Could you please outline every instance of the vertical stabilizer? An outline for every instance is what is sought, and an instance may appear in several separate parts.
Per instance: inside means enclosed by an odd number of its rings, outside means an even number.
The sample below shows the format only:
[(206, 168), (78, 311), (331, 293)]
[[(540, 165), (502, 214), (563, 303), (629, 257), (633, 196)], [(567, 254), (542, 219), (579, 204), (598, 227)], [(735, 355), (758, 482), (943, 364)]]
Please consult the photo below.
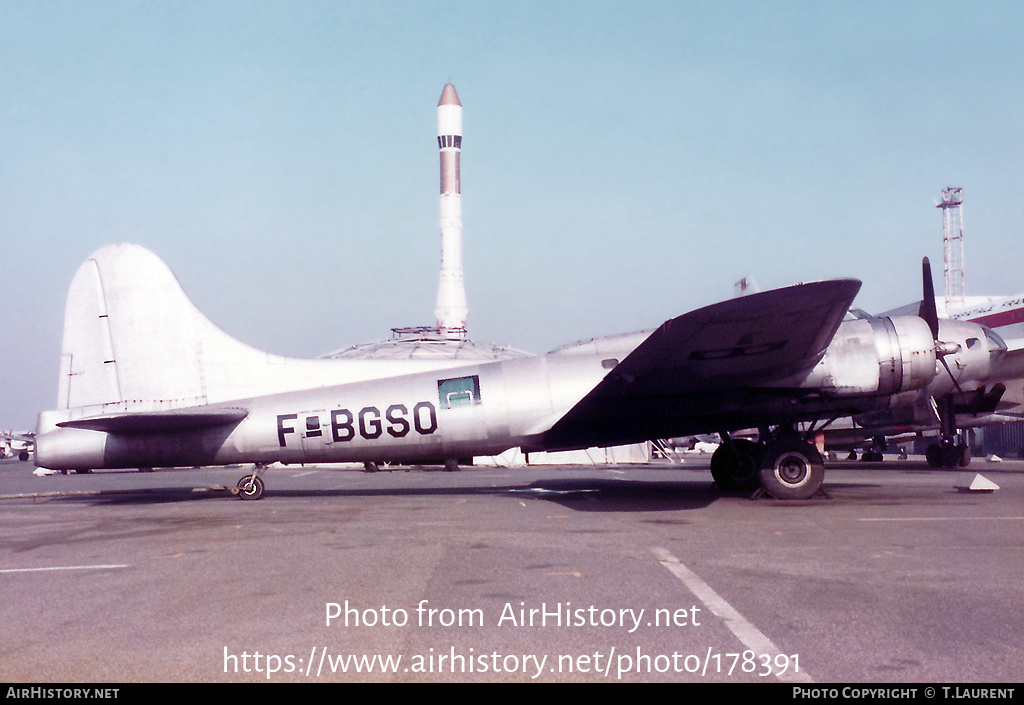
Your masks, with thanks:
[(209, 361), (203, 349), (247, 356), (261, 354), (224, 334), (205, 318), (185, 295), (173, 274), (161, 260), (138, 245), (111, 245), (96, 252), (80, 267), (72, 282), (66, 306), (58, 405), (59, 409), (123, 403), (162, 407), (204, 403), (208, 401), (203, 372)]
[(155, 255), (137, 244), (108, 245), (95, 253), (80, 267), (72, 282), (66, 306), (57, 409), (72, 411), (71, 418), (110, 412), (166, 410), (407, 374), (438, 366), (433, 360), (371, 360), (295, 359), (261, 351), (233, 338), (213, 324), (189, 299), (168, 266)]

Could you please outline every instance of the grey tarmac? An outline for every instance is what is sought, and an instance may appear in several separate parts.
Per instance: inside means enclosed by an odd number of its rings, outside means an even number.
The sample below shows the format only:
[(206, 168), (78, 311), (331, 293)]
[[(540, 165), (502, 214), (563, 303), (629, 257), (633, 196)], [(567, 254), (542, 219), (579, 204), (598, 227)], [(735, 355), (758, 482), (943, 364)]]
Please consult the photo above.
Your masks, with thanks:
[(474, 467), (453, 473), (406, 467), (374, 474), (323, 467), (273, 467), (266, 472), (267, 494), (259, 502), (238, 501), (225, 490), (245, 472), (244, 468), (34, 477), (30, 463), (0, 463), (0, 575), (3, 634), (0, 680), (18, 682), (226, 681), (231, 682), (570, 682), (1018, 683), (1024, 680), (1024, 462), (975, 463), (970, 467), (1001, 486), (995, 493), (967, 494), (954, 490), (957, 472), (931, 470), (923, 461), (829, 462), (824, 487), (829, 497), (791, 503), (720, 492), (711, 485), (707, 456), (694, 455), (677, 465)]

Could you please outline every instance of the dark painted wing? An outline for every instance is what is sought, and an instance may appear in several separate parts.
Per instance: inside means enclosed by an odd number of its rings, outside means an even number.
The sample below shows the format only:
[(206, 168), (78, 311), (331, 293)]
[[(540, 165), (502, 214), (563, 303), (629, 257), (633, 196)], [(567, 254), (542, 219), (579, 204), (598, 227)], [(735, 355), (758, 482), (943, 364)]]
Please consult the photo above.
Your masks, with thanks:
[(543, 446), (547, 448), (579, 447), (583, 445), (633, 442), (731, 426), (735, 428), (771, 413), (779, 401), (777, 392), (766, 393), (756, 388), (812, 369), (822, 357), (861, 286), (858, 280), (842, 279), (803, 284), (729, 300), (668, 320), (625, 358), (595, 388), (544, 434)]

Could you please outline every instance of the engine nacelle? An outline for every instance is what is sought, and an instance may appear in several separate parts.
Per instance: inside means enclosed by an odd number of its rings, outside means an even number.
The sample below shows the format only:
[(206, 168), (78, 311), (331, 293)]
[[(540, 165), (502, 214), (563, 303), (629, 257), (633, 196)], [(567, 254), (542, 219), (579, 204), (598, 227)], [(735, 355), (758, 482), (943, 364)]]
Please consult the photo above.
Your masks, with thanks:
[(866, 318), (843, 321), (821, 361), (799, 385), (804, 388), (817, 388), (840, 396), (873, 395), (891, 395), (925, 388), (935, 379), (937, 361), (934, 341), (927, 322), (916, 316)]

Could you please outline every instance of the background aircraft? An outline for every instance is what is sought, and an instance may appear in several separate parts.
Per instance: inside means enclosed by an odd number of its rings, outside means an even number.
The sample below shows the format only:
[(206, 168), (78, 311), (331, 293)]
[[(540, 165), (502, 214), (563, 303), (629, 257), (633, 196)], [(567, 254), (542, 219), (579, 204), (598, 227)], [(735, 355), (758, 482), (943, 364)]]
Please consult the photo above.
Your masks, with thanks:
[[(464, 459), (520, 447), (525, 452), (574, 449), (714, 432), (725, 440), (711, 462), (716, 481), (727, 488), (755, 479), (767, 491), (780, 498), (808, 498), (820, 489), (824, 466), (812, 440), (817, 424), (882, 407), (892, 395), (927, 388), (934, 397), (982, 388), (1005, 348), (976, 324), (946, 321), (940, 329), (918, 316), (843, 321), (861, 283), (847, 279), (802, 284), (732, 299), (671, 319), (656, 330), (584, 341), (541, 355), (487, 362), (458, 360), (291, 359), (256, 350), (224, 334), (192, 305), (165, 264), (141, 246), (119, 245), (99, 249), (75, 274), (67, 300), (57, 409), (40, 413), (36, 439), (36, 465), (53, 469), (156, 467), (254, 463), (256, 468), (238, 482), (241, 498), (259, 498), (263, 491), (262, 470), (272, 462), (442, 463), (452, 470)], [(731, 439), (730, 431), (757, 427), (759, 440)], [(946, 356), (954, 356), (956, 374), (935, 374)]]
[(1024, 293), (1012, 296), (994, 299), (982, 305), (972, 307), (947, 315), (951, 319), (971, 322), (985, 325), (997, 331), (1007, 342), (1011, 348), (1017, 348), (1024, 347)]
[(34, 448), (34, 433), (27, 431), (22, 432), (8, 431), (0, 431), (0, 460), (17, 457), (20, 461), (26, 461), (30, 458)]

